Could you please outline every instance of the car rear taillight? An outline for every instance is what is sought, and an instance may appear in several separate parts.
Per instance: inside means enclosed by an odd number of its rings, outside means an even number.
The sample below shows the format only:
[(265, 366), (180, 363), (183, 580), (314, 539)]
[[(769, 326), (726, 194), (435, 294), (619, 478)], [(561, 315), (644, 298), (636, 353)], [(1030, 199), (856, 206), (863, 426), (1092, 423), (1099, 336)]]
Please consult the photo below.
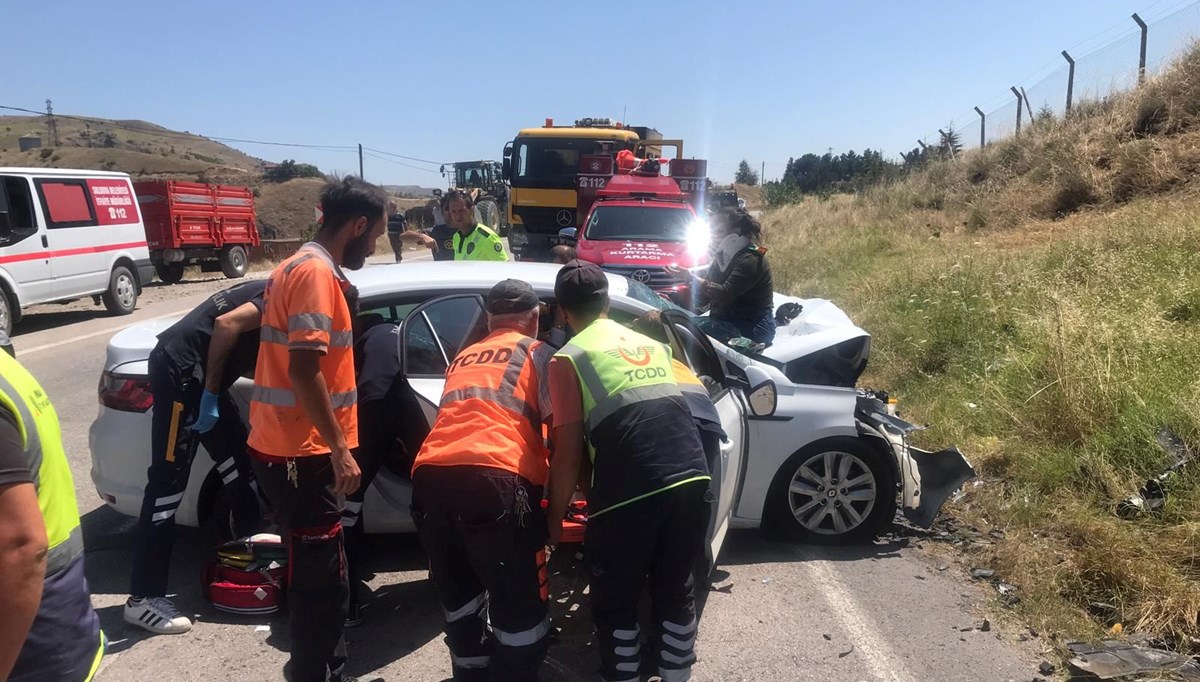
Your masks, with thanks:
[(111, 409), (132, 412), (143, 413), (150, 409), (153, 404), (153, 398), (148, 379), (144, 377), (137, 377), (110, 373), (106, 371), (102, 375), (99, 386), (99, 403)]

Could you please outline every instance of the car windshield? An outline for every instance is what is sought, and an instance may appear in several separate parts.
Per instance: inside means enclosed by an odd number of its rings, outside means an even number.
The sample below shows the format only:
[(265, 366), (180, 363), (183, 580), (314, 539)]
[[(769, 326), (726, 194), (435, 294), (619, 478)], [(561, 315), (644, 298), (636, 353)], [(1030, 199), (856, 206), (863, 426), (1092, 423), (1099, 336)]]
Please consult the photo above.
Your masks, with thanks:
[(696, 216), (683, 205), (673, 206), (597, 206), (592, 211), (585, 230), (585, 238), (592, 240), (635, 240), (676, 242), (687, 242), (689, 234), (689, 229), (696, 220)]
[(553, 188), (574, 190), (581, 156), (602, 153), (602, 145), (612, 145), (615, 152), (630, 145), (615, 140), (576, 138), (554, 139), (531, 138), (518, 140), (514, 150), (512, 186), (519, 188)]

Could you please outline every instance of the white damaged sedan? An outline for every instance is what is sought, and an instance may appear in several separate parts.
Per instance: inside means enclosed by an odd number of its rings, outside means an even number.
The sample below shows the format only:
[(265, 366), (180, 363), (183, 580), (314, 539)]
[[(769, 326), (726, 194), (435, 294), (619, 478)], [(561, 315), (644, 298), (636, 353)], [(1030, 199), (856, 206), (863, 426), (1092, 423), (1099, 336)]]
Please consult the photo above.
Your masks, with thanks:
[[(855, 383), (867, 364), (871, 339), (830, 302), (777, 296), (777, 307), (785, 304), (775, 343), (759, 353), (742, 354), (709, 335), (720, 336), (710, 319), (694, 316), (664, 301), (643, 285), (609, 273), (612, 319), (624, 323), (650, 310), (660, 308), (675, 354), (706, 380), (728, 436), (712, 466), (717, 503), (711, 530), (711, 552), (714, 559), (728, 528), (767, 526), (801, 542), (838, 543), (870, 540), (891, 524), (899, 504), (907, 518), (928, 527), (947, 497), (975, 474), (956, 448), (930, 453), (911, 446), (907, 436), (918, 428), (894, 416), (887, 396), (857, 389)], [(558, 266), (533, 263), (420, 262), (371, 267), (350, 275), (359, 292), (361, 312), (400, 325), (399, 348), (404, 385), (430, 425), (441, 395), (445, 369), (460, 349), (484, 336), (483, 296), (494, 283), (509, 276), (529, 282), (546, 304), (554, 305), (553, 283)], [(175, 320), (161, 320), (128, 328), (111, 338), (99, 391), (100, 409), (89, 433), (93, 480), (102, 498), (121, 514), (138, 515), (150, 457), (150, 406), (147, 364), (158, 334)], [(415, 529), (409, 514), (411, 488), (406, 471), (384, 468), (365, 499), (364, 520), (367, 533), (407, 532)], [(220, 481), (209, 457), (197, 456), (176, 521), (189, 525), (227, 521), (228, 512), (219, 495)], [(252, 380), (243, 378), (232, 390), (244, 414)]]

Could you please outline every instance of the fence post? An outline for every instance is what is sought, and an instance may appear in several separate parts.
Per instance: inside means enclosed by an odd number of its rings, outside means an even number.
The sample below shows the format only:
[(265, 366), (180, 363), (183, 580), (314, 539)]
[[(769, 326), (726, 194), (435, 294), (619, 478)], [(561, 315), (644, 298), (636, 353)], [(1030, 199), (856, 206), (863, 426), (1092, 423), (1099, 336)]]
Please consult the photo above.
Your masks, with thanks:
[(1021, 130), (1022, 108), (1023, 103), (1021, 94), (1015, 85), (1010, 88), (1010, 89), (1016, 98), (1017, 102), (1016, 125), (1015, 135), (1019, 136)]
[(1138, 84), (1140, 85), (1144, 82), (1146, 69), (1147, 40), (1148, 26), (1140, 17), (1136, 12), (1131, 16), (1140, 29), (1140, 48), (1139, 59)]
[(1062, 55), (1067, 61), (1069, 65), (1068, 81), (1067, 88), (1065, 114), (1069, 114), (1072, 107), (1073, 91), (1073, 87), (1075, 75), (1075, 61), (1066, 50), (1062, 50)]
[(983, 148), (986, 144), (986, 115), (977, 105), (974, 109), (980, 117), (980, 124), (981, 128), (980, 133), (980, 148)]
[(1023, 85), (1020, 89), (1023, 100), (1024, 98), (1027, 116), (1030, 120), (1031, 124), (1035, 121), (1035, 113), (1031, 103), (1028, 99), (1024, 86)]

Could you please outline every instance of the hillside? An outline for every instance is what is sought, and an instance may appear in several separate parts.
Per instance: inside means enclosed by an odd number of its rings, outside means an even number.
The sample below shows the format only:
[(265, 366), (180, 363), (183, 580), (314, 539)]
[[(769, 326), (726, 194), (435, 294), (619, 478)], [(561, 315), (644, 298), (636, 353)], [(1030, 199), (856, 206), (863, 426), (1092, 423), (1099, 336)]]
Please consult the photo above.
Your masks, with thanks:
[(875, 338), (866, 384), (894, 391), (907, 418), (934, 426), (920, 437), (929, 446), (958, 442), (981, 475), (949, 513), (999, 539), (970, 546), (972, 565), (993, 567), (1001, 579), (1018, 587), (1020, 615), (1057, 642), (1100, 636), (1115, 623), (1181, 648), (1195, 648), (1200, 630), (1200, 461), (1192, 460), (1168, 480), (1164, 509), (1119, 518), (1116, 506), (1177, 460), (1159, 445), (1160, 429), (1179, 435), (1187, 454), (1200, 450), (1200, 173), (1200, 48), (1133, 93), (1077, 107), (1066, 120), (1043, 120), (1016, 137), (925, 168), (892, 185), (823, 200), (815, 198), (766, 213), (764, 220), (777, 287), (799, 295), (828, 297), (840, 303)]
[[(264, 161), (218, 142), (199, 136), (171, 130), (148, 122), (132, 120), (111, 121), (92, 118), (57, 118), (61, 146), (50, 148), (45, 116), (0, 116), (0, 166), (80, 168), (123, 171), (138, 179), (175, 179), (249, 186), (255, 190), (260, 231), (265, 239), (300, 238), (313, 228), (314, 207), (318, 202), (322, 179), (305, 178), (279, 183), (266, 182), (261, 175)], [(23, 152), (19, 150), (18, 138), (28, 134), (40, 136), (44, 147)], [(423, 200), (397, 199), (402, 208), (424, 204)]]

